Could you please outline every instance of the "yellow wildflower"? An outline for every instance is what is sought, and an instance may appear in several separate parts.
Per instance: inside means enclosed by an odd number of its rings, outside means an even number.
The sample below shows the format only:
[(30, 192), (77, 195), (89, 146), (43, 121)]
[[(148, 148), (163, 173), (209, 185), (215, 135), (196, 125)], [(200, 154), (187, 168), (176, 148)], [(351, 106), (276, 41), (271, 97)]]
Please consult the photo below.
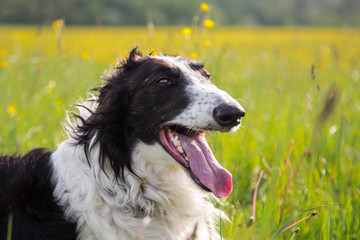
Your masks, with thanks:
[(188, 35), (189, 37), (192, 33), (192, 32), (191, 28), (187, 27), (186, 27), (182, 29), (182, 34), (187, 37)]
[(209, 19), (205, 19), (203, 22), (203, 24), (206, 28), (210, 28), (214, 27), (215, 23), (213, 20)]
[(202, 10), (205, 12), (211, 11), (210, 10), (209, 4), (208, 6), (205, 2), (201, 2), (200, 6), (201, 10)]
[(151, 49), (149, 52), (150, 55), (154, 56), (158, 56), (159, 54), (159, 52), (155, 49)]
[(0, 66), (3, 70), (4, 69), (8, 68), (9, 64), (8, 61), (4, 60), (0, 62)]
[(8, 116), (9, 114), (12, 118), (13, 117), (17, 114), (17, 110), (15, 105), (12, 104), (8, 106), (7, 110)]
[(191, 51), (193, 52), (190, 52), (189, 57), (193, 59), (195, 59), (199, 56), (198, 55), (195, 51)]
[(203, 42), (204, 47), (206, 48), (210, 48), (212, 45), (211, 41), (207, 40)]
[(56, 30), (56, 29), (60, 29), (64, 27), (64, 21), (63, 19), (59, 19), (52, 22), (52, 28)]
[(48, 83), (47, 88), (49, 93), (51, 93), (56, 86), (56, 82), (54, 80), (50, 80)]
[(89, 60), (90, 56), (88, 52), (84, 52), (81, 54), (81, 58), (84, 62), (85, 61)]

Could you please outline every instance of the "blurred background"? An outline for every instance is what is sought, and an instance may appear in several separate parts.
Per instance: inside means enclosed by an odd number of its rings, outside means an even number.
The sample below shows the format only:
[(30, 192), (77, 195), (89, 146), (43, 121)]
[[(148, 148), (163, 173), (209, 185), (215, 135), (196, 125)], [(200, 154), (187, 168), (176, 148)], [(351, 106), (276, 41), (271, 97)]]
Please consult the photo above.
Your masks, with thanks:
[[(199, 9), (200, 0), (156, 0), (152, 1), (144, 0), (60, 0), (0, 0), (0, 23), (39, 24), (59, 18), (64, 17), (67, 25), (144, 25), (150, 22), (156, 25), (188, 25), (197, 21), (196, 16)], [(219, 25), (293, 25), (342, 26), (346, 25), (355, 26), (360, 26), (360, 0), (354, 0), (261, 0), (212, 0), (207, 2), (212, 9), (212, 17)]]
[[(59, 143), (67, 138), (60, 123), (64, 121), (66, 111), (81, 97), (86, 98), (88, 90), (100, 85), (103, 72), (127, 57), (129, 51), (136, 45), (145, 54), (175, 54), (201, 60), (213, 77), (211, 81), (237, 99), (248, 112), (239, 132), (231, 134), (208, 133), (208, 141), (220, 163), (233, 174), (233, 193), (222, 201), (223, 210), (229, 217), (230, 223), (222, 222), (221, 233), (224, 239), (279, 239), (283, 240), (296, 239), (360, 239), (360, 55), (360, 0), (211, 0), (203, 2), (199, 0), (18, 0), (0, 0), (0, 154), (24, 153), (32, 148), (47, 147), (54, 150)], [(286, 231), (280, 230), (295, 220), (300, 233), (294, 227)], [(309, 213), (317, 210), (316, 218)]]

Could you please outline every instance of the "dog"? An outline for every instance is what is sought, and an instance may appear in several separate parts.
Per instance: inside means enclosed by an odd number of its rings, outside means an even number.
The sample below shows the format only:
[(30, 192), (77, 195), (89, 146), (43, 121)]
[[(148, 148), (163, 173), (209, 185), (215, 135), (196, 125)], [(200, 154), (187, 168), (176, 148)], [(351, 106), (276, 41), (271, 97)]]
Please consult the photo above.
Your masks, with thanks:
[(97, 239), (101, 240), (128, 239), (220, 239), (217, 225), (222, 212), (213, 206), (214, 200), (228, 196), (232, 189), (232, 175), (218, 163), (205, 139), (205, 133), (209, 131), (230, 132), (238, 129), (245, 114), (244, 110), (238, 102), (210, 82), (210, 75), (201, 62), (179, 56), (160, 56), (142, 55), (135, 47), (119, 66), (104, 74), (104, 84), (96, 89), (97, 93), (80, 102), (73, 114), (69, 114), (65, 126), (68, 137), (54, 152), (44, 149), (36, 149), (23, 156), (4, 156), (0, 158), (0, 239), (5, 239), (10, 233), (13, 240), (32, 239), (36, 240), (49, 239)]

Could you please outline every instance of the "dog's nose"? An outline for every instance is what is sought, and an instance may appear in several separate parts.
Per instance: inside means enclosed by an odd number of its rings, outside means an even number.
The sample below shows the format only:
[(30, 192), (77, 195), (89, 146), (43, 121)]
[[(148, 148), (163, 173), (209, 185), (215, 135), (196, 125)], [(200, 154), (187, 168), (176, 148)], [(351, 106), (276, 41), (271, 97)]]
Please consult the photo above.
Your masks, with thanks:
[(215, 108), (213, 112), (213, 116), (217, 123), (224, 127), (233, 127), (241, 123), (241, 117), (245, 117), (245, 111), (241, 108), (225, 104), (222, 104)]

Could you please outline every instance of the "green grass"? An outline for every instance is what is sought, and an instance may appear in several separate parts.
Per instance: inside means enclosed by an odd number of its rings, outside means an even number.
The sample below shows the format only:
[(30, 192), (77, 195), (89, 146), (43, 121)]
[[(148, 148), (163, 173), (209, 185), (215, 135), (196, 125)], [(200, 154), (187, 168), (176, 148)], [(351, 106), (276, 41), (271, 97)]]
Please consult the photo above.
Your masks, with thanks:
[(13, 219), (13, 215), (11, 214), (9, 214), (8, 219), (7, 234), (7, 240), (11, 240), (12, 238), (12, 233)]
[[(0, 34), (0, 46), (7, 51), (0, 58), (9, 62), (9, 67), (0, 70), (0, 154), (23, 153), (35, 147), (48, 147), (52, 149), (65, 138), (61, 125), (65, 112), (81, 96), (86, 98), (86, 92), (101, 82), (99, 76), (111, 65), (121, 49), (130, 49), (136, 42), (141, 43), (140, 51), (156, 48), (174, 53), (195, 51), (213, 75), (213, 82), (239, 100), (247, 112), (239, 132), (226, 134), (212, 133), (208, 138), (214, 152), (221, 164), (233, 173), (233, 193), (223, 201), (222, 209), (230, 216), (230, 223), (222, 222), (222, 236), (227, 239), (266, 239), (272, 237), (279, 239), (290, 239), (294, 234), (295, 227), (301, 229), (294, 239), (360, 239), (360, 60), (360, 34), (358, 30), (340, 29), (255, 29), (221, 28), (196, 36), (190, 41), (183, 40), (179, 28), (156, 29), (155, 38), (149, 40), (145, 29), (135, 29), (126, 36), (127, 29), (77, 29), (67, 28), (63, 36), (71, 47), (58, 55), (53, 49), (56, 44), (51, 32), (47, 34), (51, 37), (35, 36), (31, 43), (22, 41), (10, 41), (13, 28), (5, 27), (8, 35)], [(291, 219), (295, 222), (307, 216), (312, 208), (317, 214), (283, 233), (276, 233)], [(253, 193), (261, 170), (265, 171), (257, 192), (255, 223), (251, 224)], [(79, 54), (84, 50), (90, 53), (90, 60), (82, 61)], [(213, 41), (209, 49), (200, 45), (203, 39)], [(11, 115), (7, 111), (10, 105), (16, 106), (16, 113)], [(26, 30), (32, 34), (36, 31), (31, 27)], [(87, 36), (93, 43), (87, 47)], [(85, 44), (85, 50), (78, 46)]]

